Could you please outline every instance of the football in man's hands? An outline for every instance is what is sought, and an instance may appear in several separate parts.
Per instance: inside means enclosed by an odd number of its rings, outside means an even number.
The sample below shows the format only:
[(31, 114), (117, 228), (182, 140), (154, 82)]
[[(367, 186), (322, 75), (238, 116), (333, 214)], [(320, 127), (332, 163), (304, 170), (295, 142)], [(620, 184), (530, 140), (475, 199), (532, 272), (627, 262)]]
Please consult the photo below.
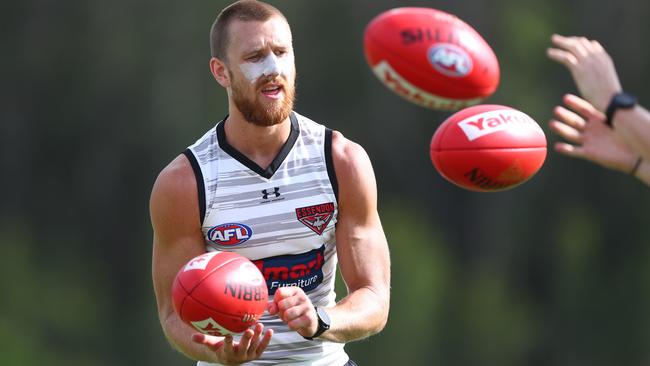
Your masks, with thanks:
[(498, 61), (492, 49), (481, 36), (469, 25), (453, 15), (439, 10), (428, 8), (406, 7), (389, 10), (379, 15), (369, 23), (365, 31), (364, 42), (366, 59), (369, 65), (378, 78), (391, 90), (410, 101), (421, 106), (439, 110), (457, 110), (467, 106), (476, 104), (494, 93), (498, 85), (500, 74)]
[(174, 309), (183, 321), (201, 333), (219, 336), (240, 333), (257, 323), (260, 317), (266, 309), (268, 298), (266, 283), (259, 269), (247, 258), (232, 252), (209, 252), (194, 258), (181, 268), (175, 278), (172, 288), (172, 294)]
[(531, 117), (513, 108), (497, 105), (478, 105), (461, 110), (450, 117), (437, 129), (431, 141), (430, 154), (433, 164), (441, 175), (451, 182), (465, 189), (482, 192), (500, 191), (514, 187), (531, 178), (542, 166), (546, 158), (547, 144), (544, 132)]

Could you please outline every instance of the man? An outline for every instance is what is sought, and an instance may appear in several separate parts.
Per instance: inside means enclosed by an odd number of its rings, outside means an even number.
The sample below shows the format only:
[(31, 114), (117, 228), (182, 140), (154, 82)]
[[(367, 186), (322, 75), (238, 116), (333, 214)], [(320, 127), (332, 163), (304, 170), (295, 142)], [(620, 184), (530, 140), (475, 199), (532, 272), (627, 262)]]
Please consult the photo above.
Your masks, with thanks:
[(631, 174), (650, 186), (650, 112), (636, 103), (636, 98), (629, 94), (623, 92), (612, 60), (599, 42), (581, 37), (565, 37), (553, 34), (552, 41), (557, 48), (549, 48), (547, 53), (550, 58), (564, 65), (570, 70), (580, 92), (585, 99), (572, 95), (565, 96), (564, 102), (571, 110), (558, 106), (554, 111), (557, 119), (550, 122), (551, 129), (560, 136), (575, 145), (560, 142), (555, 145), (557, 151), (566, 155), (590, 160), (605, 167)]
[[(284, 16), (271, 5), (252, 0), (242, 0), (221, 11), (211, 30), (211, 72), (218, 83), (227, 90), (230, 114), (161, 172), (153, 188), (150, 207), (154, 233), (152, 270), (160, 320), (166, 336), (175, 347), (200, 365), (232, 364), (353, 365), (343, 350), (344, 343), (364, 338), (381, 331), (386, 324), (389, 306), (389, 252), (377, 211), (375, 178), (369, 158), (361, 147), (342, 136), (292, 111), (296, 75), (290, 28)], [(270, 296), (268, 311), (256, 326), (235, 339), (201, 334), (181, 321), (173, 309), (170, 293), (174, 276), (184, 263), (205, 251), (235, 251), (254, 261), (265, 275)], [(250, 232), (226, 243), (216, 234), (226, 223), (249, 228)], [(335, 302), (334, 285), (337, 259), (349, 293), (340, 302)], [(281, 275), (290, 269), (306, 267), (310, 270), (291, 271), (291, 276)]]

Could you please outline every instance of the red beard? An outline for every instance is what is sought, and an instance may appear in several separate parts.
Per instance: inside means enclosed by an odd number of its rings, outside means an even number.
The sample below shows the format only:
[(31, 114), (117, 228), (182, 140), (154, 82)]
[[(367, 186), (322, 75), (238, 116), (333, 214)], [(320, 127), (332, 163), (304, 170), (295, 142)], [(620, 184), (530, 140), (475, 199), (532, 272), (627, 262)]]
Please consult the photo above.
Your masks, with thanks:
[[(265, 127), (276, 125), (287, 119), (293, 109), (295, 96), (295, 85), (289, 85), (285, 79), (265, 77), (259, 80), (254, 87), (254, 93), (252, 97), (246, 94), (247, 85), (243, 82), (233, 82), (231, 89), (233, 101), (240, 112), (248, 122), (258, 126)], [(258, 100), (262, 87), (272, 81), (281, 84), (284, 97), (280, 102), (265, 104)], [(235, 81), (231, 72), (231, 80)]]

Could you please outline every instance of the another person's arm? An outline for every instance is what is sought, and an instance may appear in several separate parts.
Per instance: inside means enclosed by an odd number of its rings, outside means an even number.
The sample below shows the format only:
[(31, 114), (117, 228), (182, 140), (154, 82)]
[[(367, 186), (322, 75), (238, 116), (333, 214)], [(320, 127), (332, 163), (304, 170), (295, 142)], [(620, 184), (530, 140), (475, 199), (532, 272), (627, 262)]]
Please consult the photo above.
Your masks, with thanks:
[[(606, 110), (613, 96), (622, 91), (621, 85), (612, 59), (599, 42), (582, 37), (565, 37), (558, 35), (552, 35), (552, 42), (558, 48), (548, 48), (547, 53), (550, 58), (566, 66), (570, 71), (581, 95), (597, 109), (602, 112)], [(612, 125), (619, 135), (625, 139), (629, 145), (641, 155), (646, 162), (650, 161), (650, 114), (643, 106), (638, 105), (630, 110), (619, 109), (613, 116)]]
[(247, 330), (239, 342), (234, 342), (232, 337), (218, 337), (199, 334), (181, 320), (173, 309), (171, 294), (172, 283), (178, 270), (191, 259), (205, 252), (205, 246), (200, 226), (196, 180), (189, 162), (186, 157), (180, 156), (161, 172), (153, 188), (150, 205), (151, 218), (154, 232), (152, 264), (153, 283), (157, 301), (159, 318), (166, 337), (174, 347), (191, 359), (228, 364), (237, 364), (258, 358), (267, 346), (272, 335), (272, 331), (267, 331), (262, 338), (263, 327), (260, 323), (252, 330)]
[[(381, 331), (387, 322), (390, 293), (390, 265), (388, 245), (382, 228), (377, 210), (377, 192), (374, 174), (369, 158), (360, 146), (346, 139), (339, 132), (334, 132), (332, 144), (333, 160), (339, 187), (338, 218), (336, 229), (337, 251), (341, 273), (349, 293), (333, 307), (325, 309), (330, 318), (331, 327), (318, 338), (338, 342), (348, 342), (368, 337)], [(312, 336), (317, 330), (318, 320), (313, 306), (306, 295), (300, 288), (293, 287), (279, 289), (268, 311), (273, 314), (279, 313), (280, 318), (288, 324), (289, 328), (306, 337)]]
[(561, 106), (556, 107), (554, 111), (556, 119), (549, 122), (550, 128), (557, 134), (568, 142), (559, 142), (555, 144), (556, 151), (569, 156), (588, 160), (610, 169), (617, 170), (626, 174), (632, 174), (650, 186), (650, 161), (642, 159), (639, 163), (640, 155), (614, 130), (605, 125), (605, 115), (588, 102), (574, 95), (566, 95), (563, 101), (568, 108)]

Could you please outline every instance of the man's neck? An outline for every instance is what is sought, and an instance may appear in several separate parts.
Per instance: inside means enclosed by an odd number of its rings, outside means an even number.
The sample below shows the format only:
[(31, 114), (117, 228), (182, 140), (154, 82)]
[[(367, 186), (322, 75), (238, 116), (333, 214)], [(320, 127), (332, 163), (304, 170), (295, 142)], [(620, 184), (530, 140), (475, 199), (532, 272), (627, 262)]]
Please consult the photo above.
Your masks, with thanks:
[(291, 123), (289, 117), (281, 123), (273, 126), (265, 127), (258, 126), (245, 120), (239, 111), (231, 108), (230, 114), (225, 122), (224, 128), (225, 128), (226, 141), (234, 148), (262, 168), (266, 169), (276, 157), (289, 137), (291, 129)]

